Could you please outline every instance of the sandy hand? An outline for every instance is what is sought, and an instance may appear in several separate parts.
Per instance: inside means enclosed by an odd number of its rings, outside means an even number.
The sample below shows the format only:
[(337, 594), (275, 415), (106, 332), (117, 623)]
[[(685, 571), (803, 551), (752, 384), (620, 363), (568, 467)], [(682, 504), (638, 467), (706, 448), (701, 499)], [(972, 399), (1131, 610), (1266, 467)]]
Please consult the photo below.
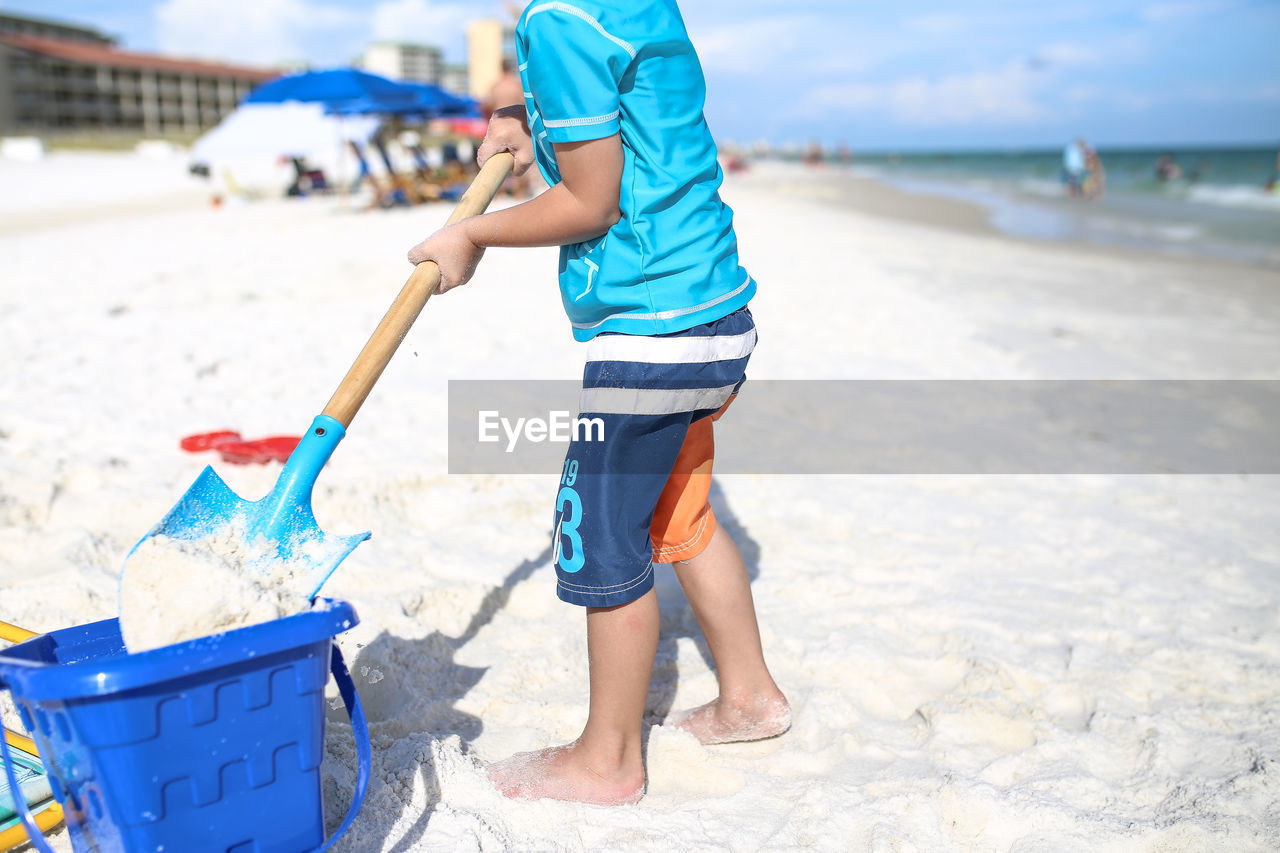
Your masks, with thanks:
[(527, 124), (525, 107), (516, 105), (496, 109), (491, 116), (485, 138), (477, 151), (477, 163), (482, 167), (490, 157), (505, 151), (511, 153), (515, 160), (512, 174), (517, 177), (527, 172), (534, 162), (534, 153), (531, 135)]
[(441, 279), (435, 293), (443, 293), (467, 283), (472, 278), (485, 250), (476, 245), (467, 234), (465, 221), (443, 228), (410, 249), (408, 253), (408, 260), (415, 265), (427, 261), (434, 261), (440, 267)]

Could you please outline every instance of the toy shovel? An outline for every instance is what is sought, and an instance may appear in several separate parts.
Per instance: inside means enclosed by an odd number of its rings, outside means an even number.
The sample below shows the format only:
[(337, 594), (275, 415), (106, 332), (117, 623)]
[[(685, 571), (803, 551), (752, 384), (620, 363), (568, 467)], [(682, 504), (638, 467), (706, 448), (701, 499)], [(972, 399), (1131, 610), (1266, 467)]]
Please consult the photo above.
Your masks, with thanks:
[[(160, 535), (179, 540), (211, 540), (232, 530), (242, 530), (246, 541), (265, 540), (268, 554), (244, 569), (268, 576), (288, 571), (296, 588), (309, 590), (312, 599), (341, 562), (370, 533), (342, 536), (330, 535), (319, 528), (312, 513), (311, 496), (316, 479), (395, 352), (440, 281), (440, 270), (434, 262), (418, 264), (323, 410), (314, 420), (288, 459), (272, 491), (260, 500), (248, 501), (238, 495), (208, 466), (165, 517), (129, 552), (130, 557), (146, 540)], [(462, 197), (447, 223), (451, 224), (484, 212), (503, 184), (514, 163), (511, 155), (503, 153), (490, 158)], [(130, 584), (127, 556), (120, 580), (122, 591)]]

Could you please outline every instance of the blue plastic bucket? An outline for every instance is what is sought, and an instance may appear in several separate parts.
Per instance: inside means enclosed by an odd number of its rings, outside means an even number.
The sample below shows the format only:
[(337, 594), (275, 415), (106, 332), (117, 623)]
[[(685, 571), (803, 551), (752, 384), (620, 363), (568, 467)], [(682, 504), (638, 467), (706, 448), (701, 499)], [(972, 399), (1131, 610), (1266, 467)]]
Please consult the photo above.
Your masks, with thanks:
[[(353, 608), (345, 602), (320, 600), (310, 612), (137, 654), (126, 653), (116, 619), (50, 632), (0, 652), (0, 686), (8, 689), (45, 762), (77, 853), (192, 853), (199, 850), (232, 853), (297, 853), (328, 848), (346, 829), (360, 807), (369, 774), (368, 729), (355, 690), (333, 638), (358, 622)], [(351, 717), (361, 760), (354, 799), (341, 828), (325, 841), (320, 771), (324, 751), (324, 689), (332, 670)], [(49, 850), (25, 814), (24, 821), (38, 849)]]

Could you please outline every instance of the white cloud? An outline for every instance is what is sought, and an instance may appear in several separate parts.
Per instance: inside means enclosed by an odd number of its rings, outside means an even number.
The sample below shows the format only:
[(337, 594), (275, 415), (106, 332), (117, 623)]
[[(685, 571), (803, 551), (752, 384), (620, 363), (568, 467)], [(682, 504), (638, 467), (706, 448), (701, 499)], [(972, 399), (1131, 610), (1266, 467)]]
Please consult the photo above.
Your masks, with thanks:
[(376, 5), (370, 15), (372, 39), (435, 45), (443, 48), (451, 59), (461, 60), (464, 54), (466, 25), (470, 21), (497, 14), (495, 4), (446, 0), (386, 0)]
[[(157, 42), (162, 51), (179, 55), (202, 56), (265, 65), (291, 60), (317, 59), (310, 47), (318, 37), (350, 43), (350, 49), (358, 49), (360, 39), (350, 37), (364, 31), (366, 16), (361, 12), (307, 0), (166, 0), (155, 7)], [(341, 61), (336, 57), (325, 57), (330, 61)]]
[(1107, 90), (1103, 87), (1096, 85), (1071, 85), (1064, 89), (1063, 96), (1067, 102), (1075, 104), (1085, 104), (1099, 101), (1105, 97)]
[(1228, 87), (1215, 84), (1201, 83), (1171, 91), (1166, 90), (1157, 93), (1141, 92), (1120, 86), (1105, 86), (1091, 85), (1071, 86), (1064, 91), (1064, 99), (1073, 104), (1103, 105), (1130, 113), (1145, 112), (1157, 107), (1194, 104), (1256, 103), (1265, 105), (1269, 102), (1280, 101), (1280, 84), (1265, 84), (1244, 88), (1233, 86)]
[(1061, 93), (1065, 108), (1075, 115), (1085, 117), (1097, 114), (1099, 110), (1112, 115), (1116, 109), (1130, 116), (1135, 114), (1148, 112), (1161, 101), (1149, 95), (1116, 85), (1085, 84), (1068, 86)]
[(758, 17), (751, 19), (734, 19), (727, 23), (717, 23), (704, 26), (690, 25), (690, 35), (704, 69), (708, 71), (734, 73), (764, 72), (791, 63), (795, 57), (806, 45), (812, 50), (812, 44), (808, 39), (809, 34), (815, 31), (821, 32), (821, 26), (811, 15)]
[(712, 20), (688, 20), (689, 32), (703, 68), (710, 74), (716, 73), (755, 76), (763, 81), (825, 79), (863, 73), (881, 63), (910, 52), (916, 42), (900, 33), (867, 33), (846, 21), (832, 20), (806, 12), (792, 14), (730, 17), (722, 16)]
[(801, 112), (812, 116), (831, 111), (883, 114), (906, 124), (925, 127), (955, 125), (1028, 123), (1044, 118), (1048, 113), (1037, 101), (1038, 75), (1020, 62), (1002, 68), (947, 75), (935, 78), (913, 75), (882, 84), (858, 82), (821, 86), (811, 91), (802, 103)]
[(303, 60), (318, 65), (343, 65), (360, 55), (371, 40), (391, 40), (442, 46), (451, 58), (462, 60), (467, 21), (502, 14), (500, 3), (457, 0), (387, 0), (369, 5), (330, 0), (164, 0), (155, 9), (158, 48), (179, 55), (204, 56), (257, 64), (273, 64), (290, 60)]
[(1043, 47), (1036, 52), (1036, 57), (1053, 66), (1081, 66), (1097, 64), (1102, 58), (1099, 48), (1095, 45), (1072, 42), (1057, 42)]

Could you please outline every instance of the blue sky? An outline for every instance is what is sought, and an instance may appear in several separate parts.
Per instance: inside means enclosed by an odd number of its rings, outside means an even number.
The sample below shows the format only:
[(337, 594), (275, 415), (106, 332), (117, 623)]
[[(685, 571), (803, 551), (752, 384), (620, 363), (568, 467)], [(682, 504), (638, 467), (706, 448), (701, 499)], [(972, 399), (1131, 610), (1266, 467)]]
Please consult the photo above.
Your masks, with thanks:
[[(721, 140), (845, 143), (862, 150), (1053, 146), (1081, 134), (1102, 145), (1170, 145), (1198, 143), (1280, 144), (1280, 2), (1276, 0), (1074, 0), (1068, 3), (1004, 0), (868, 2), (861, 0), (686, 0), (681, 6), (708, 75), (708, 119)], [(319, 66), (339, 65), (359, 54), (370, 39), (390, 39), (440, 44), (451, 59), (461, 60), (465, 21), (501, 12), (509, 4), (484, 0), (0, 0), (0, 10), (92, 24), (120, 38), (125, 47), (263, 64), (300, 60)]]

